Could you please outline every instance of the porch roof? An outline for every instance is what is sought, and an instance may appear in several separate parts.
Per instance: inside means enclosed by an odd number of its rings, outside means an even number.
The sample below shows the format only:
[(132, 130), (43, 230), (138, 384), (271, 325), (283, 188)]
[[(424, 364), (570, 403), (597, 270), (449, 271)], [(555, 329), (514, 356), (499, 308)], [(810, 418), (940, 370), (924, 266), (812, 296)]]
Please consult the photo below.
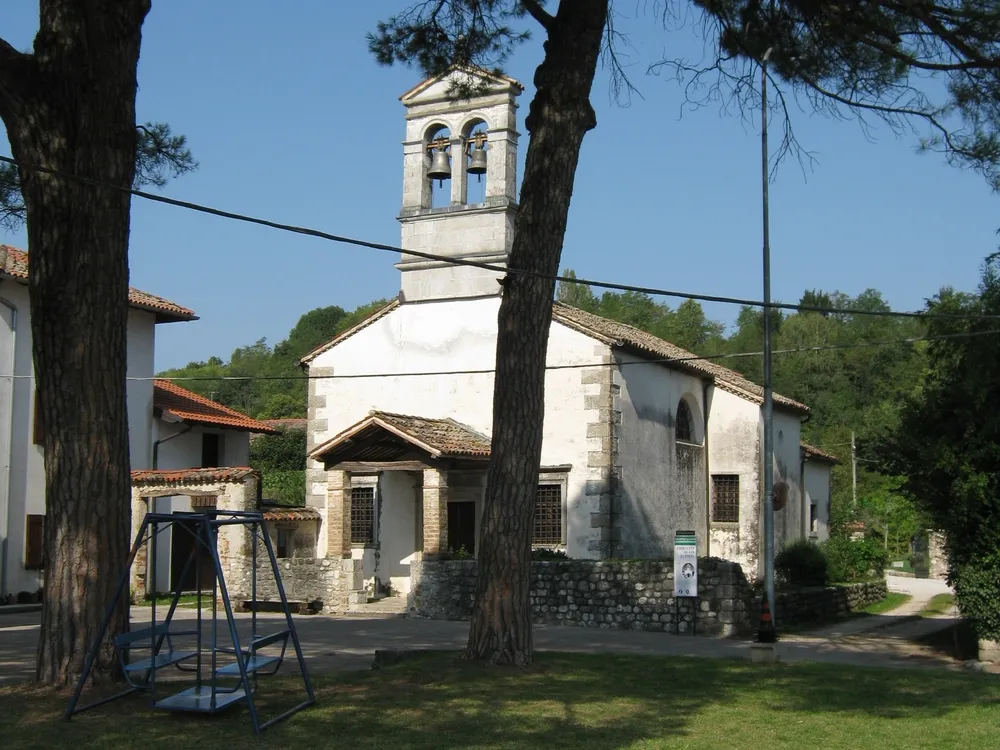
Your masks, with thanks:
[(310, 458), (323, 461), (328, 465), (346, 461), (373, 461), (386, 462), (402, 460), (416, 452), (434, 459), (488, 460), (490, 453), (490, 438), (450, 418), (440, 419), (372, 411), (367, 417), (315, 448), (309, 454)]

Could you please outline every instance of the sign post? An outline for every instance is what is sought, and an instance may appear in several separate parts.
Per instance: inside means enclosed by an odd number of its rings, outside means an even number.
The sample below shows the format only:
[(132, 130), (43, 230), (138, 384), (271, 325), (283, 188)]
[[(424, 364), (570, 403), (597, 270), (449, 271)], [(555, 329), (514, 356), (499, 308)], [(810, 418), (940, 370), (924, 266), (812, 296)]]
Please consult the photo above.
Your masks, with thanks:
[[(678, 630), (680, 622), (679, 598), (698, 598), (698, 575), (697, 542), (696, 532), (692, 530), (679, 530), (675, 532), (674, 553), (674, 595), (678, 602)], [(692, 632), (696, 629), (697, 607), (697, 601), (695, 607), (695, 620), (692, 624)]]

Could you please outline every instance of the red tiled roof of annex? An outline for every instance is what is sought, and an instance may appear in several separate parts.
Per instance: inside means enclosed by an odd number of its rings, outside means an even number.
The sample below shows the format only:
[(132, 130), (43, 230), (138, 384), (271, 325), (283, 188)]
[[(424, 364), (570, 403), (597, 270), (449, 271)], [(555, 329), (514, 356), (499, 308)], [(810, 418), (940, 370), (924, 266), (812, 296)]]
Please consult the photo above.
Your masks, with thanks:
[(264, 434), (278, 434), (280, 431), (269, 425), (184, 388), (168, 380), (158, 378), (154, 383), (154, 407), (170, 413), (185, 422)]
[(143, 469), (131, 471), (131, 480), (133, 484), (144, 485), (166, 485), (182, 483), (195, 484), (203, 484), (219, 482), (239, 482), (249, 476), (258, 474), (255, 470), (249, 467), (221, 467), (213, 468), (170, 469), (162, 470)]
[[(129, 287), (129, 302), (132, 307), (156, 313), (158, 322), (181, 321), (197, 320), (196, 314), (191, 310), (168, 300), (134, 288)], [(27, 283), (28, 277), (28, 264), (29, 254), (22, 250), (6, 245), (0, 245), (0, 275), (6, 275), (20, 282)]]
[(271, 505), (263, 507), (263, 516), (266, 521), (317, 521), (321, 520), (321, 515), (317, 509), (310, 507), (284, 507)]
[(801, 452), (808, 457), (831, 463), (839, 463), (839, 458), (816, 447), (800, 441)]

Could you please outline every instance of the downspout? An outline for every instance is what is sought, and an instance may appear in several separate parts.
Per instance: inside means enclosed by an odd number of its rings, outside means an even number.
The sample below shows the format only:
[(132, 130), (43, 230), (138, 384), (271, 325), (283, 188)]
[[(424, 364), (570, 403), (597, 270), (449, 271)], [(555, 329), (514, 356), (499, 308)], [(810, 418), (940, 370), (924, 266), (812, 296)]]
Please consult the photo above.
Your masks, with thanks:
[(158, 468), (158, 449), (160, 444), (181, 436), (189, 432), (193, 429), (194, 425), (187, 425), (178, 432), (161, 439), (154, 441), (152, 451), (152, 469), (155, 470)]
[(708, 395), (712, 384), (712, 380), (704, 380), (703, 385), (703, 421), (704, 425), (703, 452), (705, 472), (706, 516), (705, 557), (711, 556), (711, 491), (711, 475), (709, 445), (709, 418)]
[(16, 358), (17, 334), (17, 310), (15, 306), (0, 298), (0, 303), (9, 308), (12, 315), (12, 325), (10, 375), (10, 391), (8, 401), (8, 418), (1, 428), (7, 431), (7, 455), (3, 457), (5, 464), (3, 474), (0, 479), (6, 489), (2, 517), (0, 517), (0, 532), (2, 532), (2, 543), (0, 543), (0, 595), (4, 594), (7, 590), (9, 522), (9, 509), (11, 498), (11, 467), (13, 451), (12, 428), (14, 400), (14, 366)]
[(810, 515), (811, 509), (811, 504), (806, 503), (805, 467), (807, 459), (805, 453), (801, 447), (801, 425), (807, 423), (811, 418), (811, 413), (807, 413), (800, 422), (800, 501), (802, 516), (802, 526), (804, 534), (804, 538), (808, 541), (812, 532)]

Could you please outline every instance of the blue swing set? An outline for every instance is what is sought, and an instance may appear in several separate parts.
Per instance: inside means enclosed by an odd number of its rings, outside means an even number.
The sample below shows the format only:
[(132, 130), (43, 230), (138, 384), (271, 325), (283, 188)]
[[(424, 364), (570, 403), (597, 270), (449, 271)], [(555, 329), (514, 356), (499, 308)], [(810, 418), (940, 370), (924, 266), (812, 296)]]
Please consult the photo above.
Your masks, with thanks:
[[(213, 510), (200, 512), (147, 513), (133, 544), (116, 593), (90, 650), (66, 714), (66, 718), (134, 693), (146, 692), (154, 709), (214, 714), (241, 702), (246, 702), (255, 734), (316, 702), (272, 546), (261, 512)], [(115, 610), (127, 590), (130, 570), (143, 543), (147, 541), (150, 560), (149, 580), (156, 582), (157, 538), (167, 528), (193, 535), (194, 543), (180, 576), (175, 580), (168, 612), (162, 622), (157, 622), (156, 596), (152, 600), (150, 626), (118, 635), (113, 641), (128, 688), (123, 691), (80, 707), (79, 702)], [(218, 530), (228, 526), (242, 526), (251, 534), (251, 602), (257, 603), (257, 542), (262, 539), (279, 594), (285, 627), (270, 633), (258, 632), (257, 606), (251, 606), (250, 635), (247, 645), (242, 646), (218, 551)], [(259, 677), (277, 674), (291, 640), (306, 693), (304, 702), (262, 723), (254, 701)], [(183, 584), (193, 566), (197, 592), (197, 610), (193, 628), (184, 629), (179, 623), (191, 622), (187, 617), (174, 622)], [(157, 671), (171, 667), (194, 676), (194, 684), (164, 697), (158, 696)], [(211, 616), (203, 615), (203, 580), (201, 567), (206, 556), (211, 566)], [(226, 620), (220, 628), (219, 613), (220, 598)], [(194, 641), (189, 647), (177, 645), (175, 641)], [(207, 619), (209, 632), (206, 640), (204, 623)], [(133, 652), (148, 652), (134, 659)]]

